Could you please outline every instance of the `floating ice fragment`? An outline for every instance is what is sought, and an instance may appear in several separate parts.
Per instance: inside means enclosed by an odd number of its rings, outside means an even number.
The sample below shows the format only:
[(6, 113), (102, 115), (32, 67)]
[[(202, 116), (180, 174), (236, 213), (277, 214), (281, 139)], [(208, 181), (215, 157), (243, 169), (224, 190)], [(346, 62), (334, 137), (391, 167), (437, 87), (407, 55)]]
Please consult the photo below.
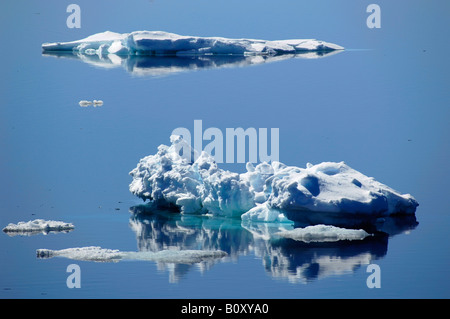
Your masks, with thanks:
[(42, 258), (63, 257), (76, 260), (91, 261), (104, 262), (108, 262), (117, 261), (123, 258), (124, 254), (118, 250), (106, 249), (99, 247), (93, 246), (88, 247), (81, 247), (64, 249), (60, 250), (40, 249), (36, 250), (36, 254), (38, 258)]
[(86, 107), (92, 105), (95, 107), (104, 105), (102, 100), (95, 100), (91, 101), (85, 100), (81, 100), (79, 103), (80, 106), (82, 107)]
[(315, 225), (302, 228), (296, 228), (292, 230), (287, 230), (275, 233), (274, 235), (299, 241), (302, 241), (307, 243), (312, 242), (333, 242), (343, 240), (362, 240), (368, 236), (371, 236), (365, 230), (361, 229), (348, 229), (327, 225)]
[(45, 220), (41, 219), (37, 219), (32, 221), (24, 222), (20, 222), (16, 224), (11, 223), (6, 226), (2, 231), (6, 233), (11, 236), (20, 235), (33, 235), (42, 233), (47, 234), (51, 232), (66, 232), (75, 229), (73, 224), (60, 221)]
[(91, 103), (93, 102), (86, 100), (81, 100), (79, 103), (80, 106), (82, 107), (86, 107), (93, 104)]
[(102, 262), (117, 262), (123, 260), (136, 260), (151, 261), (167, 263), (190, 264), (199, 263), (210, 259), (223, 258), (228, 254), (224, 251), (216, 250), (164, 250), (156, 252), (142, 252), (122, 251), (102, 248), (97, 246), (90, 246), (88, 247), (78, 247), (59, 250), (39, 249), (35, 252), (38, 258), (42, 258), (63, 257), (75, 260)]

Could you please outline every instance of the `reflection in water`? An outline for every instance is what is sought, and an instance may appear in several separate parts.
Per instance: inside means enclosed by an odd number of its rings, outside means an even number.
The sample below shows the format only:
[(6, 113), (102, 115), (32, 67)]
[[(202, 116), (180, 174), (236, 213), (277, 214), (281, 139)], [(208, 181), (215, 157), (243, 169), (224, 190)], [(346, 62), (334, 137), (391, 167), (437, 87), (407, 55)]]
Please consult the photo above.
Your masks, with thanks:
[(414, 228), (417, 224), (414, 217), (406, 218), (394, 217), (381, 221), (371, 227), (371, 233), (376, 234), (363, 240), (314, 243), (306, 243), (279, 237), (274, 234), (282, 230), (294, 229), (291, 223), (244, 223), (237, 219), (181, 214), (175, 211), (163, 210), (147, 205), (138, 205), (130, 208), (130, 226), (136, 234), (138, 250), (155, 252), (168, 249), (186, 250), (190, 249), (209, 250), (220, 250), (228, 253), (228, 257), (195, 265), (189, 265), (158, 263), (158, 269), (167, 269), (170, 273), (170, 279), (173, 283), (179, 280), (194, 267), (199, 267), (201, 271), (206, 271), (215, 263), (238, 259), (240, 255), (253, 254), (261, 259), (265, 270), (273, 277), (287, 279), (292, 282), (299, 282), (306, 283), (316, 279), (320, 279), (335, 275), (341, 275), (351, 273), (362, 265), (367, 265), (386, 255), (389, 236), (395, 235)]
[(273, 62), (279, 61), (292, 58), (302, 58), (309, 59), (320, 58), (337, 54), (342, 50), (336, 50), (334, 51), (322, 51), (308, 52), (293, 54), (285, 54), (274, 56), (260, 56), (218, 55), (186, 56), (119, 56), (114, 54), (102, 55), (95, 54), (91, 55), (82, 54), (75, 52), (56, 51), (43, 53), (43, 56), (51, 56), (59, 58), (68, 58), (77, 59), (94, 66), (104, 68), (110, 68), (123, 67), (127, 72), (137, 76), (164, 76), (180, 72), (193, 71), (204, 69), (208, 69), (232, 67), (241, 67)]

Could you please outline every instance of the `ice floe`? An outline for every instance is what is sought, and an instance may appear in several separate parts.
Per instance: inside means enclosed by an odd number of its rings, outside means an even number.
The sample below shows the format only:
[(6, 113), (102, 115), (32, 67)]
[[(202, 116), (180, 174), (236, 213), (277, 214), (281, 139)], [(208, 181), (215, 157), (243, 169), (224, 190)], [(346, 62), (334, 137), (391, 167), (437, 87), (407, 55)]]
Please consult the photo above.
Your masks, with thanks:
[(113, 54), (117, 56), (132, 55), (152, 55), (156, 56), (167, 55), (175, 56), (196, 55), (268, 55), (291, 54), (299, 52), (344, 50), (341, 46), (335, 44), (313, 39), (293, 39), (272, 41), (255, 39), (233, 39), (221, 37), (211, 37), (185, 36), (162, 31), (137, 31), (129, 33), (118, 33), (107, 31), (89, 36), (83, 39), (69, 42), (42, 43), (43, 52), (60, 51), (74, 51), (88, 56), (93, 55), (99, 56)]
[(208, 38), (176, 35), (176, 34), (158, 31), (140, 31), (122, 34), (106, 31), (77, 41), (67, 42), (46, 43), (42, 44), (43, 56), (50, 56), (61, 58), (78, 59), (93, 66), (107, 69), (121, 67), (133, 75), (159, 77), (183, 72), (219, 68), (242, 67), (280, 61), (293, 58), (315, 59), (333, 55), (343, 51), (343, 47), (321, 41), (307, 39), (303, 40), (291, 40), (271, 41), (247, 39), (231, 39), (215, 37)]
[(95, 100), (91, 101), (87, 100), (82, 100), (78, 102), (81, 107), (86, 107), (92, 105), (95, 107), (104, 105), (102, 100)]
[(227, 255), (225, 252), (216, 250), (215, 251), (205, 250), (164, 250), (156, 252), (141, 251), (137, 252), (102, 248), (97, 246), (89, 246), (87, 247), (78, 247), (59, 250), (39, 249), (35, 252), (38, 258), (64, 257), (69, 259), (86, 261), (103, 262), (117, 262), (123, 260), (136, 260), (183, 264), (190, 264), (199, 263), (211, 259), (222, 258)]
[(80, 102), (79, 100), (79, 105), (82, 107), (86, 107), (92, 105), (92, 102), (87, 100), (81, 100)]
[(11, 236), (20, 235), (24, 235), (47, 234), (53, 232), (66, 232), (70, 231), (74, 229), (74, 225), (72, 223), (68, 223), (60, 221), (46, 220), (40, 219), (37, 219), (26, 222), (19, 222), (16, 224), (11, 223), (3, 228), (3, 232)]
[(351, 168), (343, 162), (326, 162), (314, 165), (308, 163), (305, 168), (285, 165), (279, 162), (261, 163), (255, 166), (251, 163), (247, 163), (247, 172), (240, 174), (220, 169), (212, 157), (204, 151), (200, 154), (179, 136), (171, 135), (171, 146), (160, 145), (156, 154), (148, 156), (140, 160), (136, 168), (131, 171), (132, 181), (129, 188), (133, 194), (145, 200), (149, 199), (158, 205), (178, 207), (182, 213), (209, 213), (221, 216), (240, 217), (244, 220), (267, 221), (293, 221), (309, 218), (310, 224), (321, 224), (321, 217), (338, 218), (351, 217), (357, 220), (369, 217), (373, 223), (378, 217), (400, 214), (410, 215), (415, 213), (418, 203), (410, 194), (402, 194), (379, 182)]
[(343, 240), (361, 240), (371, 235), (362, 229), (347, 229), (329, 225), (315, 225), (313, 226), (308, 226), (304, 228), (296, 228), (292, 230), (287, 230), (275, 233), (274, 235), (299, 241), (302, 241), (307, 243), (312, 242), (331, 242)]

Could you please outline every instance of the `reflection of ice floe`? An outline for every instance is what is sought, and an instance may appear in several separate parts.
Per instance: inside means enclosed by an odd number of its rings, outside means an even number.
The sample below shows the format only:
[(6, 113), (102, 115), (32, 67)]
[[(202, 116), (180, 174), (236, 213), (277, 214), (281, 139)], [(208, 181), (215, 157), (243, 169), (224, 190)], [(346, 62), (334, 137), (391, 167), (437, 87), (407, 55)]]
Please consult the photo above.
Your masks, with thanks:
[[(157, 153), (141, 159), (136, 168), (129, 172), (133, 179), (129, 187), (131, 192), (144, 200), (148, 199), (159, 204), (176, 206), (183, 214), (192, 213), (202, 214), (209, 213), (219, 216), (240, 217), (244, 220), (263, 221), (283, 221), (287, 219), (298, 222), (305, 218), (309, 220), (309, 224), (328, 224), (322, 220), (339, 222), (352, 220), (357, 223), (373, 223), (384, 217), (397, 214), (414, 215), (418, 203), (410, 194), (402, 194), (379, 182), (351, 168), (344, 163), (326, 162), (314, 165), (308, 163), (306, 168), (285, 165), (279, 162), (262, 163), (254, 167), (252, 163), (247, 163), (247, 173), (239, 174), (220, 169), (212, 156), (204, 152), (200, 154), (195, 150), (181, 137), (172, 135), (171, 138), (172, 146), (160, 145)], [(342, 228), (347, 226), (331, 223)]]
[[(255, 237), (253, 245), (255, 255), (261, 258), (264, 268), (273, 278), (284, 279), (294, 283), (307, 283), (316, 280), (327, 278), (331, 276), (339, 276), (353, 273), (360, 267), (371, 263), (375, 260), (382, 258), (386, 255), (387, 251), (388, 237), (386, 234), (378, 234), (374, 236), (368, 236), (363, 239), (349, 240), (325, 241), (326, 237), (322, 237), (316, 241), (306, 242), (283, 237), (278, 235), (280, 232), (271, 233), (269, 240), (263, 240), (264, 236)], [(244, 226), (249, 229), (255, 228), (255, 223), (251, 223)], [(292, 230), (284, 231), (280, 233), (295, 233), (296, 229)], [(261, 223), (256, 223), (259, 232)]]
[(74, 225), (70, 223), (59, 221), (37, 219), (32, 221), (24, 222), (20, 222), (16, 224), (10, 223), (2, 230), (10, 236), (21, 235), (27, 235), (46, 234), (54, 232), (66, 232), (70, 231), (74, 229)]
[(88, 247), (80, 247), (58, 250), (42, 249), (38, 249), (36, 253), (38, 258), (42, 258), (63, 257), (75, 260), (102, 262), (117, 262), (121, 260), (134, 260), (151, 261), (167, 263), (188, 264), (193, 264), (202, 262), (211, 259), (221, 258), (227, 255), (222, 251), (194, 250), (166, 250), (155, 252), (136, 252), (107, 249), (95, 246), (90, 246)]
[(98, 33), (77, 41), (49, 43), (42, 44), (43, 52), (56, 51), (74, 51), (88, 56), (95, 55), (99, 56), (113, 54), (118, 56), (135, 55), (152, 55), (156, 56), (167, 55), (171, 56), (222, 55), (268, 55), (293, 54), (299, 52), (322, 52), (344, 50), (342, 46), (313, 39), (295, 39), (271, 41), (252, 39), (234, 39), (219, 37), (208, 37), (186, 36), (160, 31), (137, 31), (123, 34), (107, 31), (102, 33)]
[[(328, 235), (322, 238), (322, 242), (317, 241), (305, 242), (279, 236), (280, 233), (294, 232), (292, 223), (262, 223), (229, 218), (223, 218), (201, 215), (180, 214), (175, 210), (164, 210), (153, 204), (131, 207), (130, 227), (136, 234), (138, 250), (142, 252), (156, 252), (169, 249), (188, 250), (195, 249), (213, 251), (223, 251), (228, 254), (227, 258), (217, 259), (201, 264), (201, 271), (207, 270), (216, 263), (236, 260), (243, 255), (253, 254), (261, 259), (264, 267), (269, 274), (276, 278), (285, 278), (293, 282), (308, 282), (315, 279), (320, 279), (335, 275), (340, 275), (353, 272), (359, 267), (370, 263), (386, 255), (389, 234), (382, 233), (372, 228), (376, 235), (364, 237), (363, 231), (356, 231), (360, 236), (354, 240), (325, 241), (330, 232), (321, 232)], [(193, 267), (158, 262), (159, 269), (165, 269), (169, 271), (171, 280), (176, 281), (183, 277)], [(401, 219), (396, 222), (389, 222), (396, 217), (387, 217), (385, 223), (390, 224), (389, 230), (394, 235), (407, 228), (413, 229), (415, 225), (410, 219)], [(346, 233), (345, 229), (327, 228), (336, 232)]]
[(146, 56), (136, 55), (119, 56), (114, 54), (110, 54), (101, 56), (97, 55), (87, 55), (76, 52), (54, 51), (42, 53), (45, 56), (51, 56), (61, 58), (77, 59), (96, 67), (108, 69), (121, 67), (134, 76), (143, 76), (160, 77), (184, 72), (223, 68), (245, 67), (280, 61), (295, 58), (311, 59), (327, 57), (338, 53), (342, 51), (310, 52), (291, 54), (287, 54), (276, 56), (247, 56), (225, 55), (187, 56)]

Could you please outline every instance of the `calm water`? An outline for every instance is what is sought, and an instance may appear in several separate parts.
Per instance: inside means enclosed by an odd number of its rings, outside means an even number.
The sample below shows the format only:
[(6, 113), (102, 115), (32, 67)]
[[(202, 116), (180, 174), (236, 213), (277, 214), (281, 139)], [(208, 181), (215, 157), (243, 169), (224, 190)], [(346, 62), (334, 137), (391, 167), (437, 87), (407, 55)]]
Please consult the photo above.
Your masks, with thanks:
[[(418, 1), (378, 2), (382, 10), (382, 29), (367, 29), (365, 5), (327, 1), (320, 5), (262, 1), (227, 1), (227, 5), (204, 1), (190, 3), (183, 1), (137, 1), (127, 8), (125, 3), (78, 1), (82, 11), (82, 29), (68, 29), (65, 24), (67, 3), (56, 1), (8, 1), (0, 3), (0, 35), (4, 44), (1, 50), (0, 123), (0, 226), (38, 218), (73, 222), (76, 230), (68, 233), (13, 237), (0, 233), (0, 298), (9, 298), (430, 298), (450, 297), (449, 210), (446, 200), (449, 196), (449, 171), (450, 111), (448, 44), (448, 2), (432, 0), (425, 5)], [(415, 221), (392, 222), (385, 235), (349, 243), (307, 244), (271, 240), (269, 234), (283, 226), (272, 224), (243, 225), (240, 220), (178, 215), (168, 212), (145, 212), (141, 202), (127, 191), (131, 178), (128, 174), (143, 156), (155, 153), (159, 144), (169, 144), (170, 133), (177, 127), (193, 128), (195, 119), (201, 119), (204, 128), (280, 128), (280, 162), (305, 168), (306, 162), (340, 161), (404, 193), (411, 193), (420, 202)], [(142, 29), (159, 30), (192, 35), (277, 39), (314, 37), (344, 46), (346, 51), (319, 59), (289, 58), (279, 61), (252, 65), (245, 59), (192, 60), (174, 59), (129, 59), (125, 67), (107, 68), (96, 61), (84, 61), (66, 56), (42, 56), (40, 46), (42, 42), (69, 41), (107, 30), (125, 32)], [(221, 249), (229, 254), (225, 259), (191, 265), (130, 261), (103, 263), (76, 261), (62, 258), (38, 259), (35, 252), (38, 248), (59, 249), (84, 246), (98, 246), (126, 251), (178, 249)], [(81, 289), (68, 289), (66, 267), (74, 262), (81, 267)], [(381, 289), (368, 289), (366, 267), (371, 263), (379, 264), (381, 271)], [(102, 107), (79, 107), (78, 102), (84, 99), (105, 101)], [(225, 168), (242, 173), (246, 166), (237, 163), (220, 165)]]

